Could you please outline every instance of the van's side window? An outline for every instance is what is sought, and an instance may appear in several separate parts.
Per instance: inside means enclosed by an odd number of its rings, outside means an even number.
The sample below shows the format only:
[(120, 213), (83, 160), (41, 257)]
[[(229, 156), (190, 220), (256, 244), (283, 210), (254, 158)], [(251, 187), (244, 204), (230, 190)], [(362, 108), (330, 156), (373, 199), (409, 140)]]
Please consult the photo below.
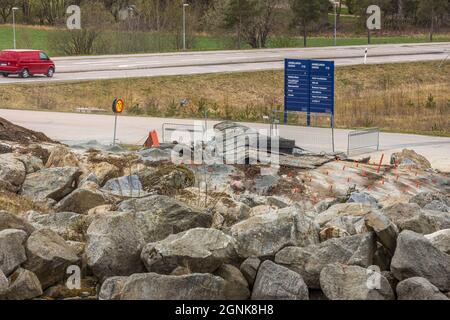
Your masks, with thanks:
[(42, 52), (40, 52), (40, 60), (49, 60), (48, 56), (44, 53)]

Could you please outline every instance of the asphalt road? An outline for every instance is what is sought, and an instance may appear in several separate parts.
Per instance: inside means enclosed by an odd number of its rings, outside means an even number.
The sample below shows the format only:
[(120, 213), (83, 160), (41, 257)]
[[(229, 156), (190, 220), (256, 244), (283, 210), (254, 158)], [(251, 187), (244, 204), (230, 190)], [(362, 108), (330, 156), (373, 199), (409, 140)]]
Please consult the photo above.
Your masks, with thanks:
[(17, 77), (1, 78), (0, 84), (93, 80), (102, 79), (113, 79), (133, 77), (144, 77), (199, 74), (208, 73), (236, 72), (281, 69), (285, 66), (283, 62), (285, 58), (296, 58), (334, 60), (338, 66), (364, 64), (364, 51), (368, 47), (368, 64), (372, 64), (444, 60), (450, 53), (450, 43), (405, 44), (337, 47), (273, 49), (231, 51), (194, 52), (178, 53), (105, 56), (73, 57), (55, 58), (57, 72), (53, 80), (40, 76), (29, 79), (21, 79)]
[[(52, 138), (66, 143), (85, 142), (95, 140), (103, 144), (111, 144), (113, 139), (113, 131), (114, 117), (109, 115), (99, 115), (13, 110), (0, 109), (0, 116), (14, 123), (36, 131), (43, 132)], [(450, 172), (450, 138), (390, 133), (382, 133), (380, 137), (380, 151), (367, 152), (356, 155), (357, 159), (371, 154), (373, 160), (378, 161), (384, 152), (385, 163), (389, 162), (390, 155), (405, 148), (412, 149), (428, 158), (434, 168), (446, 172)], [(162, 123), (195, 124), (195, 120), (136, 117), (119, 117), (118, 122), (118, 139), (120, 143), (140, 145), (144, 143), (149, 131), (156, 130), (162, 139)], [(281, 126), (279, 130), (280, 135), (287, 138), (295, 139), (298, 146), (313, 151), (331, 151), (331, 129), (315, 129), (299, 127)], [(336, 151), (347, 152), (348, 130), (337, 129), (335, 135)], [(247, 124), (251, 128), (269, 130), (269, 124)], [(208, 127), (210, 128), (218, 122), (209, 120)], [(198, 122), (201, 126), (204, 122)]]

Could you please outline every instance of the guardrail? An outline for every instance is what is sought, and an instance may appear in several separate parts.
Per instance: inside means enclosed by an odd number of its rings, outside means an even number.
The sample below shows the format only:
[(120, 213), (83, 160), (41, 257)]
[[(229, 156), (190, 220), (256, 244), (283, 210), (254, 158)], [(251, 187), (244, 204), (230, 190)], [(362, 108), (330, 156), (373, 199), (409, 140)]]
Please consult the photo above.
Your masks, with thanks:
[(270, 136), (279, 136), (295, 140), (298, 147), (310, 152), (317, 153), (325, 152), (326, 153), (335, 152), (334, 129), (334, 122), (333, 115), (329, 114), (283, 111), (273, 111), (272, 116), (270, 130)]
[(93, 113), (97, 114), (106, 113), (107, 111), (103, 109), (99, 108), (98, 108), (80, 107), (78, 108), (76, 108), (75, 111), (81, 113), (86, 113), (93, 114)]
[(351, 131), (348, 136), (348, 141), (347, 156), (353, 151), (374, 148), (378, 151), (380, 147), (380, 132), (379, 128), (372, 128), (368, 129), (363, 129), (359, 130)]

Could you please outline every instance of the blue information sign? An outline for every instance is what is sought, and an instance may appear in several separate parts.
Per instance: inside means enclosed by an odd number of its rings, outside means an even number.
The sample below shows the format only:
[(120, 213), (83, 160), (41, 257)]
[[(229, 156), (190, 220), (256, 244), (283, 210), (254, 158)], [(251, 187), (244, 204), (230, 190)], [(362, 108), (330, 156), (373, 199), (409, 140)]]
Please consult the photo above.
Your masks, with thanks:
[(311, 113), (325, 113), (334, 115), (334, 61), (299, 60), (297, 59), (285, 59), (285, 111), (307, 112), (308, 116), (308, 126)]

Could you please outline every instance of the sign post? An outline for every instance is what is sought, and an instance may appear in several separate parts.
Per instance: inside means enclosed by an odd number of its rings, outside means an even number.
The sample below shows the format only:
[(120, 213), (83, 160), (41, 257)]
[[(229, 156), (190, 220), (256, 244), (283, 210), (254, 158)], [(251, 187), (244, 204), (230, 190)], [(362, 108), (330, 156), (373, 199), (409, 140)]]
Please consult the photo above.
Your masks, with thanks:
[(375, 5), (371, 5), (367, 8), (366, 13), (371, 16), (369, 16), (366, 22), (366, 24), (368, 32), (368, 43), (370, 46), (371, 42), (371, 31), (376, 30), (381, 30), (381, 10), (379, 6)]
[(116, 139), (117, 129), (117, 125), (118, 115), (122, 113), (124, 109), (124, 101), (121, 99), (116, 98), (113, 102), (112, 106), (112, 110), (115, 116), (114, 129), (113, 146), (117, 145), (116, 144), (117, 138)]
[(334, 61), (301, 60), (295, 59), (285, 59), (285, 124), (287, 121), (287, 112), (291, 111), (307, 113), (307, 125), (311, 126), (311, 113), (322, 113), (334, 115)]
[(335, 151), (335, 140), (334, 123), (334, 115), (331, 115), (331, 119), (332, 133), (332, 150), (334, 154)]
[(334, 71), (335, 67), (334, 61), (303, 60), (293, 59), (285, 59), (285, 100), (284, 123), (287, 124), (287, 116), (289, 111), (300, 112), (306, 113), (307, 117), (307, 126), (311, 127), (311, 113), (330, 114), (330, 125), (332, 129), (333, 151), (335, 153), (334, 136), (334, 105), (335, 83)]

